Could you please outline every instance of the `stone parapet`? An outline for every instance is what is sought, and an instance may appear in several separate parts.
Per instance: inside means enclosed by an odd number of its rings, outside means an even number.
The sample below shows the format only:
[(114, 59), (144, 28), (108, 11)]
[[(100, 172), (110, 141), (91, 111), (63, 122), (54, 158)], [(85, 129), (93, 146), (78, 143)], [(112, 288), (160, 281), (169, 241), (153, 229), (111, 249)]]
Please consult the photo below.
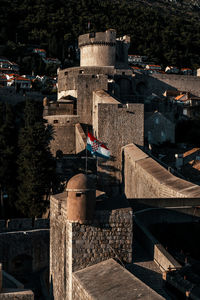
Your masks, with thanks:
[(21, 291), (10, 289), (6, 289), (1, 292), (3, 293), (0, 293), (0, 300), (15, 300), (13, 299), (22, 300), (34, 300), (34, 295), (32, 291), (28, 290), (19, 290)]
[(128, 207), (114, 209), (110, 208), (100, 209), (97, 205), (93, 221), (88, 224), (80, 224), (76, 222), (69, 222), (67, 219), (67, 192), (57, 195), (51, 196), (51, 216), (50, 247), (50, 271), (52, 278), (54, 290), (54, 299), (70, 299), (69, 296), (72, 291), (72, 272), (79, 270), (110, 258), (114, 258), (118, 261), (127, 263), (132, 261), (132, 209)]
[(129, 300), (140, 299), (147, 300), (151, 299), (158, 300), (164, 299), (163, 297), (150, 288), (136, 277), (130, 273), (124, 268), (115, 261), (113, 259), (109, 259), (100, 263), (84, 269), (73, 273), (73, 285), (72, 300), (95, 300), (99, 299), (104, 300)]
[(99, 45), (104, 45), (115, 46), (116, 44), (116, 31), (111, 29), (104, 32), (88, 33), (89, 34), (80, 35), (78, 39), (78, 43), (79, 47), (83, 47), (83, 46), (96, 44)]
[(200, 192), (200, 186), (194, 184), (185, 180), (179, 178), (175, 176), (141, 150), (137, 146), (133, 144), (123, 147), (124, 157), (124, 171), (125, 193), (127, 198), (199, 198)]
[(75, 128), (77, 129), (75, 130), (76, 136), (76, 154), (80, 153), (81, 152), (86, 149), (86, 146), (87, 138), (80, 123), (78, 123), (79, 124), (76, 124)]
[(36, 218), (38, 219), (24, 218), (19, 218), (21, 219), (16, 219), (0, 220), (0, 233), (3, 232), (22, 231), (38, 229), (49, 229), (49, 224), (50, 220), (48, 219)]

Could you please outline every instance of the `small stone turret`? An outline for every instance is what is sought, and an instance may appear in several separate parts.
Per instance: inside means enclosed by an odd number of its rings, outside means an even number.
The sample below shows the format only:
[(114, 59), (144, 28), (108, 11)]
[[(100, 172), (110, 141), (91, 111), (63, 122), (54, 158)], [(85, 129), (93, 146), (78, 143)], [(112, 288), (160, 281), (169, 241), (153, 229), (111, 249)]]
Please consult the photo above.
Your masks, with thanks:
[(93, 181), (87, 176), (84, 174), (77, 174), (69, 180), (66, 190), (67, 192), (67, 219), (72, 222), (78, 222), (81, 224), (87, 223), (88, 221), (92, 221), (95, 207), (96, 195), (96, 190), (95, 190)]

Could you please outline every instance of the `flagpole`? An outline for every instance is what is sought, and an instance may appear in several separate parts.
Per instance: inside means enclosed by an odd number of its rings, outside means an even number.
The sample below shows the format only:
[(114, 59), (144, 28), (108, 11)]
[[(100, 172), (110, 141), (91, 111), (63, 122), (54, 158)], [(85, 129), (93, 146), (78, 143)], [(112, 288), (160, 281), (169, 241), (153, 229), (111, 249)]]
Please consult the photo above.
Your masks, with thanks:
[(87, 143), (88, 129), (88, 125), (86, 128), (86, 167), (85, 165), (86, 169), (86, 176), (87, 174)]

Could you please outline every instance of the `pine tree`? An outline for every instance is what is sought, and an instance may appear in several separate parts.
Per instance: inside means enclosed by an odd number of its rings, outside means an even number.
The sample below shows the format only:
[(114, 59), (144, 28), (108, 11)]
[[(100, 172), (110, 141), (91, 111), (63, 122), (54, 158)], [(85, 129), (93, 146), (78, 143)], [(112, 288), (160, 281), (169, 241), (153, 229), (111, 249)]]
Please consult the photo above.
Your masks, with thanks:
[[(16, 147), (17, 141), (17, 132), (15, 126), (15, 117), (11, 105), (6, 104), (1, 104), (0, 107), (0, 166), (1, 164), (0, 173), (0, 187), (1, 201), (2, 209), (6, 207), (8, 211), (13, 207), (16, 196), (16, 157), (17, 151)], [(4, 218), (4, 211), (2, 215)]]
[(54, 161), (49, 148), (49, 143), (52, 136), (52, 130), (47, 126), (45, 126), (42, 116), (42, 112), (40, 107), (38, 107), (38, 103), (28, 100), (25, 107), (25, 126), (21, 130), (19, 136), (19, 150), (18, 167), (19, 165), (18, 176), (19, 184), (18, 193), (17, 208), (24, 216), (29, 217), (41, 216), (47, 206), (48, 202), (46, 201), (50, 193), (52, 186), (52, 179), (54, 176)]

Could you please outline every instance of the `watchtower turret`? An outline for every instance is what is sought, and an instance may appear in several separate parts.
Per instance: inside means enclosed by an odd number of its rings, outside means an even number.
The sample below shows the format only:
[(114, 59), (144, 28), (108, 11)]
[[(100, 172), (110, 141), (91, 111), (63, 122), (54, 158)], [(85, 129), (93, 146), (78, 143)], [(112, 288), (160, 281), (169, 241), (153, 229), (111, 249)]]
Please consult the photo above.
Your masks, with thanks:
[(67, 185), (66, 192), (67, 190), (67, 219), (72, 222), (78, 222), (81, 224), (87, 223), (87, 222), (92, 220), (95, 207), (96, 195), (96, 189), (95, 191), (93, 180), (92, 180), (86, 175), (81, 173), (72, 177), (69, 181)]

